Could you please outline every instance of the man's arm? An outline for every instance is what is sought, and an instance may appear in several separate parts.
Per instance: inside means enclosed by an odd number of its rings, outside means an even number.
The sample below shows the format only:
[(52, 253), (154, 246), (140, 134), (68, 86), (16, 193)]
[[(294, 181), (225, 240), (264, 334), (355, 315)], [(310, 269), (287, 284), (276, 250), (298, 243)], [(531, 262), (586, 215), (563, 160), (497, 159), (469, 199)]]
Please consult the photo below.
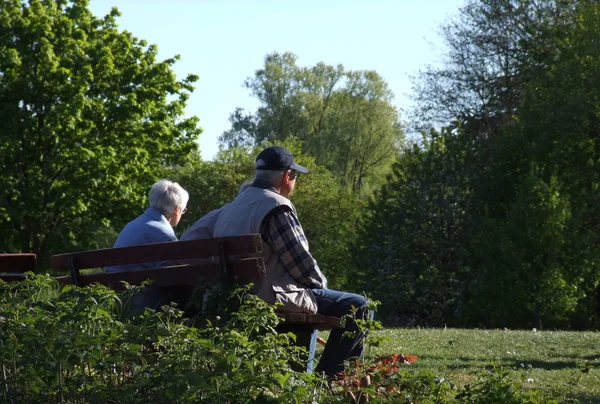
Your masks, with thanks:
[(307, 239), (297, 217), (287, 206), (283, 206), (274, 210), (263, 222), (261, 228), (261, 234), (263, 238), (275, 251), (278, 256), (280, 261), (292, 278), (302, 285), (311, 288), (327, 288), (327, 280), (319, 268), (316, 261), (310, 253)]

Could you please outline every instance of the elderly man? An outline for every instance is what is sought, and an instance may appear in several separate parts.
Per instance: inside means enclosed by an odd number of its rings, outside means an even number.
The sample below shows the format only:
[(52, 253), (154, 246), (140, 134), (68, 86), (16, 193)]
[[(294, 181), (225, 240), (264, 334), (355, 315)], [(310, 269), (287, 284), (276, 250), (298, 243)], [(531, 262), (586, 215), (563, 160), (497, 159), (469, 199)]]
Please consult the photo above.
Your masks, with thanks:
[[(143, 214), (127, 224), (120, 233), (113, 246), (114, 248), (140, 245), (163, 242), (178, 241), (173, 229), (178, 224), (182, 215), (187, 211), (186, 206), (190, 196), (179, 184), (165, 179), (161, 179), (153, 185), (149, 193), (149, 199), (150, 205)], [(154, 268), (160, 263), (141, 263), (137, 265), (107, 267), (105, 272), (110, 272), (141, 268)]]
[[(326, 315), (341, 317), (351, 312), (352, 307), (356, 307), (358, 316), (364, 316), (366, 309), (366, 299), (360, 295), (327, 289), (327, 281), (310, 252), (307, 240), (296, 214), (296, 210), (289, 197), (295, 187), (296, 179), (300, 173), (308, 173), (308, 169), (295, 163), (294, 157), (286, 148), (275, 146), (264, 149), (257, 157), (255, 180), (252, 185), (221, 211), (214, 229), (214, 237), (221, 237), (255, 233), (260, 233), (265, 243), (265, 259), (267, 270), (267, 278), (260, 284), (255, 286), (255, 293), (269, 303), (280, 302), (287, 311), (317, 312)], [(348, 321), (345, 328), (332, 331), (316, 370), (331, 376), (343, 369), (343, 361), (351, 357), (361, 356), (362, 351), (362, 339), (358, 334), (354, 337), (343, 337), (344, 332), (357, 330), (354, 321)]]

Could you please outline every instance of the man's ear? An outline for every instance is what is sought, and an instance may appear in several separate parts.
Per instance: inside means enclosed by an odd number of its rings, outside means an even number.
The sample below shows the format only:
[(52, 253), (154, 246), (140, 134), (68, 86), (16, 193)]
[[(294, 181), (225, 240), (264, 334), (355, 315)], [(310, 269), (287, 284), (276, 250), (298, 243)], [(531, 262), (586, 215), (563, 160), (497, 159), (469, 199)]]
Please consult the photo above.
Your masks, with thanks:
[(289, 178), (292, 170), (287, 170), (284, 172), (283, 179), (283, 183), (287, 185), (288, 184), (290, 183), (290, 179)]

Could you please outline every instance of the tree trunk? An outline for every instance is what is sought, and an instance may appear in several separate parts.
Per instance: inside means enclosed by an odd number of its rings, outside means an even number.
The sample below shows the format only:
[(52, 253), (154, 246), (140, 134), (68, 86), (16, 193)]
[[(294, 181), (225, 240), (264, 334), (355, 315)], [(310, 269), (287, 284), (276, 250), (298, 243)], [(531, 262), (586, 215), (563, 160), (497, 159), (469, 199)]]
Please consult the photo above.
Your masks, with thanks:
[(542, 330), (542, 304), (538, 301), (535, 305), (535, 312), (534, 327), (538, 330)]

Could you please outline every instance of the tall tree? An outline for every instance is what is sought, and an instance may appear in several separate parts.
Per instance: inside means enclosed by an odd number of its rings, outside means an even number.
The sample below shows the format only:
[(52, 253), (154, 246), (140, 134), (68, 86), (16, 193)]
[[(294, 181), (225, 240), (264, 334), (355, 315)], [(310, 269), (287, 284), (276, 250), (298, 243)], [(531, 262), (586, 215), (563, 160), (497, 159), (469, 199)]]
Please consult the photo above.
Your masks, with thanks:
[(115, 8), (105, 17), (97, 18), (88, 10), (88, 0), (0, 0), (0, 200), (0, 251), (31, 251), (43, 255), (53, 251), (85, 246), (89, 236), (99, 226), (113, 222), (118, 226), (131, 217), (133, 208), (140, 206), (157, 173), (163, 166), (182, 162), (197, 149), (196, 139), (201, 132), (197, 118), (183, 118), (184, 107), (197, 76), (192, 75), (177, 81), (171, 67), (179, 57), (157, 62), (157, 47), (118, 29), (116, 21), (119, 14)]
[(296, 64), (297, 57), (290, 53), (266, 55), (264, 67), (256, 71), (255, 76), (246, 80), (245, 86), (262, 103), (255, 113), (246, 113), (238, 108), (230, 117), (232, 128), (221, 136), (221, 143), (230, 146), (259, 144), (264, 141), (275, 142), (291, 137), (303, 142), (303, 152), (315, 157), (316, 163), (330, 169), (340, 183), (354, 190), (368, 188), (378, 182), (396, 157), (403, 137), (398, 111), (392, 104), (393, 96), (386, 83), (375, 71), (346, 71), (341, 65), (331, 66), (320, 63), (312, 67), (301, 67)]
[[(511, 302), (528, 311), (517, 317), (517, 308), (508, 319), (540, 327), (544, 323), (554, 326), (567, 324), (575, 306), (587, 299), (596, 298), (600, 263), (598, 252), (600, 225), (598, 190), (600, 143), (599, 107), (596, 101), (600, 84), (597, 72), (600, 61), (595, 45), (600, 38), (599, 4), (592, 1), (561, 2), (544, 2), (548, 11), (536, 28), (536, 36), (544, 40), (544, 52), (530, 51), (526, 56), (531, 66), (536, 66), (535, 74), (524, 75), (519, 85), (519, 103), (513, 114), (514, 122), (510, 125), (500, 125), (497, 130), (501, 135), (494, 148), (489, 152), (486, 167), (474, 185), (480, 210), (473, 215), (481, 220), (481, 231), (475, 244), (480, 248), (473, 253), (481, 258), (482, 265), (480, 273), (489, 282), (493, 279), (503, 279), (506, 284), (519, 285)], [(588, 312), (588, 324), (578, 324), (587, 327), (598, 314)], [(478, 301), (489, 300), (492, 294), (483, 292)], [(493, 264), (488, 257), (503, 257)], [(505, 269), (499, 271), (499, 262), (504, 262)]]
[(414, 99), (416, 106), (413, 116), (415, 126), (447, 125), (454, 120), (459, 120), (479, 134), (479, 138), (493, 140), (498, 135), (501, 128), (514, 121), (514, 114), (521, 103), (523, 84), (546, 67), (545, 58), (552, 52), (554, 37), (546, 34), (548, 25), (564, 26), (574, 22), (573, 0), (468, 0), (456, 16), (441, 26), (441, 34), (447, 50), (440, 66), (430, 65), (414, 77)]
[(470, 298), (468, 310), (471, 314), (476, 313), (477, 322), (489, 326), (504, 326), (509, 324), (513, 327), (526, 328), (532, 326), (541, 329), (545, 318), (553, 327), (563, 323), (575, 309), (578, 301), (584, 296), (581, 283), (582, 271), (573, 250), (573, 240), (582, 241), (570, 225), (571, 209), (568, 196), (561, 188), (556, 178), (551, 178), (548, 184), (533, 170), (524, 176), (517, 188), (517, 198), (508, 209), (506, 218), (486, 216), (479, 222), (478, 233), (471, 239), (474, 246), (473, 259), (480, 262), (478, 270), (473, 272), (470, 288)]
[[(425, 211), (438, 212), (437, 206), (458, 206), (463, 226), (450, 245), (466, 255), (448, 256), (454, 263), (445, 267), (467, 267), (462, 304), (463, 325), (511, 326), (574, 325), (570, 319), (576, 307), (589, 307), (598, 284), (599, 258), (598, 252), (599, 216), (598, 190), (600, 143), (598, 119), (598, 51), (600, 6), (595, 1), (529, 0), (470, 0), (461, 10), (459, 17), (444, 26), (443, 31), (449, 47), (446, 63), (438, 68), (429, 67), (420, 75), (416, 84), (417, 116), (425, 126), (456, 120), (460, 129), (444, 140), (443, 145), (455, 144), (450, 155), (434, 152), (440, 141), (424, 141), (419, 149), (405, 153), (408, 160), (395, 169), (397, 177), (390, 178), (384, 190), (393, 205), (408, 213), (396, 214), (385, 206), (377, 208), (391, 215), (389, 238), (414, 233), (422, 242), (399, 247), (391, 268), (405, 278), (411, 274), (420, 274), (414, 281), (433, 283), (443, 265), (435, 262), (441, 250), (431, 248), (426, 256), (421, 248), (439, 239), (440, 229), (428, 220), (421, 229), (415, 225), (415, 212), (423, 212), (410, 204), (411, 199), (427, 201), (428, 192), (443, 183), (449, 174), (446, 168), (451, 160), (471, 201), (465, 205), (451, 193), (441, 193), (438, 205), (425, 205)], [(440, 294), (429, 291), (422, 300), (440, 302)], [(376, 212), (371, 227), (387, 222)], [(588, 312), (578, 318), (597, 319), (597, 314)], [(414, 159), (423, 152), (433, 159)], [(441, 306), (451, 301), (443, 298)]]

